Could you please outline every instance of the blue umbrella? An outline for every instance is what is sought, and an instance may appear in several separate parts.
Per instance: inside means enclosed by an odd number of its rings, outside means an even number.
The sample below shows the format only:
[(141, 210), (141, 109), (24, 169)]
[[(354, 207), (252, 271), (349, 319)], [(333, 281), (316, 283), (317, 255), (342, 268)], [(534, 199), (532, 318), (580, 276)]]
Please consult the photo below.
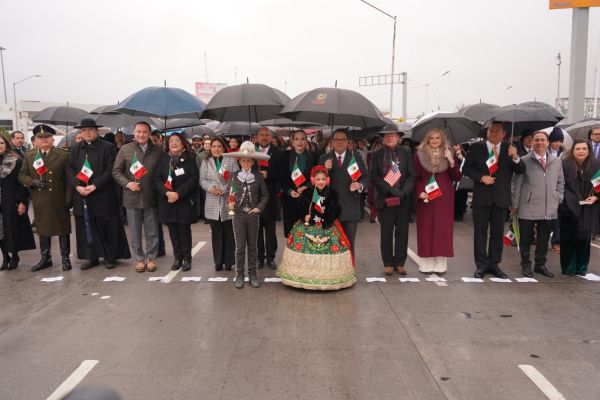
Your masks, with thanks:
[(170, 117), (180, 117), (195, 118), (199, 119), (206, 106), (200, 99), (181, 89), (166, 87), (148, 87), (137, 92), (131, 95), (118, 105), (115, 111), (131, 115), (157, 117), (163, 118), (165, 120)]

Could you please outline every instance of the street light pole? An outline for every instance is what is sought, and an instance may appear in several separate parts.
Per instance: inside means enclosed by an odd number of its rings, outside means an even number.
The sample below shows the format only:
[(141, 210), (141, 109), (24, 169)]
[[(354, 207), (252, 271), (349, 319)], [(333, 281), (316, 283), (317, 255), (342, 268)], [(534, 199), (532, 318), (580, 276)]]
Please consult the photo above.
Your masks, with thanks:
[(19, 128), (19, 117), (17, 107), (16, 85), (23, 82), (33, 78), (41, 77), (41, 75), (40, 74), (36, 74), (27, 77), (21, 80), (14, 82), (13, 83), (13, 91), (14, 105), (15, 119), (15, 123), (13, 129), (14, 130), (18, 130)]
[(8, 50), (5, 48), (0, 46), (0, 58), (2, 70), (3, 89), (4, 93), (4, 102), (8, 104), (6, 87), (5, 76), (4, 66), (3, 59), (3, 51)]
[(561, 57), (561, 53), (559, 52), (556, 57), (556, 63), (558, 72), (557, 79), (557, 89), (556, 104), (557, 109), (559, 105), (560, 93), (560, 70), (562, 62)]
[(395, 61), (396, 36), (396, 30), (397, 18), (375, 6), (364, 0), (360, 0), (360, 1), (376, 10), (390, 18), (394, 21), (393, 31), (392, 50), (392, 58), (390, 86), (390, 103), (389, 118), (392, 119), (393, 109), (393, 105), (394, 83)]

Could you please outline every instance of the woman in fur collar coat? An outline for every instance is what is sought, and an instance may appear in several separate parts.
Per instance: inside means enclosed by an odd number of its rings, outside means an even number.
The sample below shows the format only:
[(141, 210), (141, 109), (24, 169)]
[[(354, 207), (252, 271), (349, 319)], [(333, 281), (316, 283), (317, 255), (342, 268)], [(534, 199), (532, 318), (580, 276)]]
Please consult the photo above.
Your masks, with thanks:
[(417, 177), (415, 188), (417, 200), (416, 209), (416, 215), (418, 254), (422, 259), (419, 269), (424, 273), (445, 273), (447, 266), (447, 257), (453, 257), (453, 240), (454, 188), (453, 184), (461, 179), (460, 165), (449, 145), (445, 134), (443, 130), (436, 128), (427, 133), (414, 157), (414, 161)]

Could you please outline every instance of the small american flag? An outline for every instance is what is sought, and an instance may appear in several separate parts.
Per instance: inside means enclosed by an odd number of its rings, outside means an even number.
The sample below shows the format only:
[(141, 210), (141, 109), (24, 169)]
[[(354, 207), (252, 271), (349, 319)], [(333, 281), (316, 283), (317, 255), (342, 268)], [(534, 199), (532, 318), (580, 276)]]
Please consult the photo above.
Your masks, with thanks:
[(401, 176), (401, 173), (396, 162), (392, 161), (392, 165), (390, 169), (387, 173), (384, 178), (384, 181), (388, 183), (389, 185), (393, 187), (397, 183)]

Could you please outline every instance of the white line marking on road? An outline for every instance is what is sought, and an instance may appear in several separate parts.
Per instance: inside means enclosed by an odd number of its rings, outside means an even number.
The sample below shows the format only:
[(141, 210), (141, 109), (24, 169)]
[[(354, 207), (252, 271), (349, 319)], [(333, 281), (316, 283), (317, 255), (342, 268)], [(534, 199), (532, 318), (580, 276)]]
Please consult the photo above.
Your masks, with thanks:
[[(170, 271), (167, 275), (162, 278), (161, 282), (166, 283), (170, 283), (181, 270), (181, 268), (178, 269), (174, 271)], [(205, 241), (201, 241), (196, 244), (192, 250), (192, 254), (191, 252), (192, 257), (194, 257), (206, 243)]]
[(202, 242), (198, 242), (196, 246), (192, 249), (192, 257), (194, 257), (206, 243), (205, 241), (200, 241)]
[(182, 277), (181, 280), (183, 282), (200, 282), (202, 278), (200, 277), (190, 276), (188, 277)]
[(104, 300), (107, 299), (108, 299), (112, 296), (107, 295), (105, 296), (101, 296), (100, 299)]
[(96, 292), (95, 292), (90, 294), (92, 295), (90, 296), (96, 296), (100, 294)]
[(228, 278), (226, 277), (212, 277), (207, 279), (209, 280), (207, 281), (212, 282), (224, 282), (228, 281)]
[(592, 246), (597, 248), (600, 249), (600, 245), (598, 245), (594, 243), (590, 243), (591, 245)]
[(264, 277), (264, 282), (276, 283), (280, 283), (282, 282), (282, 278), (274, 277), (266, 277), (265, 279)]
[(431, 274), (429, 278), (426, 278), (426, 280), (431, 282), (435, 282), (436, 285), (441, 286), (448, 286), (447, 282), (446, 284), (446, 279), (438, 276), (438, 275), (434, 273), (432, 274)]
[(375, 282), (386, 282), (386, 278), (382, 277), (368, 277), (367, 276), (366, 281), (370, 283)]
[(520, 283), (535, 283), (539, 282), (534, 278), (522, 277), (517, 277), (519, 278), (514, 278), (515, 280), (516, 281)]
[(102, 281), (107, 282), (121, 282), (125, 280), (127, 278), (123, 277), (115, 276), (110, 276), (112, 277), (107, 277)]
[(58, 400), (62, 399), (80, 383), (85, 377), (95, 366), (98, 362), (98, 360), (84, 360), (76, 370), (46, 399), (49, 400)]
[(461, 277), (462, 281), (468, 283), (483, 283), (484, 281), (483, 279), (470, 277)]
[(153, 282), (163, 282), (166, 277), (167, 276), (157, 276), (153, 277), (150, 277), (149, 276), (148, 281)]
[(57, 276), (55, 277), (49, 277), (43, 278), (42, 277), (41, 282), (54, 282), (61, 281), (63, 280), (63, 276)]
[[(421, 267), (421, 257), (420, 257), (413, 251), (409, 248), (407, 248), (407, 254), (413, 259), (415, 263)], [(427, 278), (428, 281), (433, 281), (439, 286), (448, 286), (444, 278), (441, 278), (435, 274), (432, 274), (431, 277), (434, 278), (438, 278), (441, 280), (431, 280)]]
[(535, 368), (532, 366), (523, 364), (518, 366), (540, 390), (545, 394), (548, 399), (553, 400), (565, 400), (564, 396)]
[(399, 278), (400, 282), (404, 283), (409, 282), (420, 282), (420, 279), (415, 277), (408, 277), (402, 278), (403, 277)]

